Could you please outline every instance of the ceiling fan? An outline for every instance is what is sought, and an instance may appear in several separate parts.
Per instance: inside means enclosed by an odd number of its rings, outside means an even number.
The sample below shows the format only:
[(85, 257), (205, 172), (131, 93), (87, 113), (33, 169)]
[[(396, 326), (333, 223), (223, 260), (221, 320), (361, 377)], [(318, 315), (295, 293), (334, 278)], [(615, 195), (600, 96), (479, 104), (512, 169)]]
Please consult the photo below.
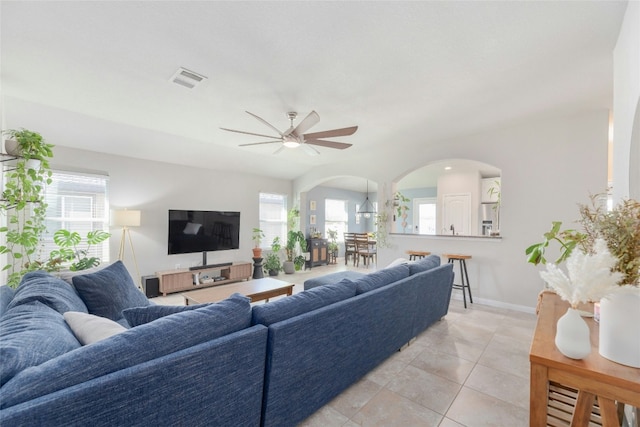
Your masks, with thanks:
[(280, 136), (274, 136), (255, 133), (225, 128), (220, 128), (226, 131), (257, 136), (273, 139), (269, 141), (241, 144), (238, 146), (248, 146), (278, 143), (283, 144), (273, 153), (276, 154), (286, 148), (295, 148), (301, 146), (309, 155), (316, 155), (321, 154), (313, 145), (337, 149), (344, 149), (349, 148), (352, 144), (325, 140), (324, 138), (329, 138), (353, 135), (359, 127), (357, 126), (311, 133), (304, 133), (320, 121), (320, 117), (315, 111), (311, 111), (295, 128), (293, 122), (297, 116), (297, 112), (288, 112), (287, 115), (291, 123), (289, 129), (283, 132), (280, 131), (275, 127), (260, 117), (247, 111), (246, 112), (276, 132)]

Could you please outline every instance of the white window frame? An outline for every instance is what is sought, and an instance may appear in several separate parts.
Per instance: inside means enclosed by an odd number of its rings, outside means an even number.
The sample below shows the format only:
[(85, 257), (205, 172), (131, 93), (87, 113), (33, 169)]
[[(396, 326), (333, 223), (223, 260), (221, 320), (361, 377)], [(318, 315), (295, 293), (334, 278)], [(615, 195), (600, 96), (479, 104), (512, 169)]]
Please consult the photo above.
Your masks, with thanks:
[[(325, 235), (328, 236), (328, 230), (332, 229), (338, 231), (337, 242), (344, 242), (344, 233), (348, 231), (348, 200), (336, 199), (325, 199)], [(329, 210), (334, 203), (332, 202), (339, 202), (343, 204), (343, 212), (330, 212)]]
[[(59, 170), (52, 170), (52, 183), (45, 186), (44, 195), (45, 201), (48, 205), (45, 220), (47, 229), (43, 236), (43, 255), (47, 256), (53, 250), (59, 248), (53, 241), (53, 236), (57, 230), (64, 229), (79, 232), (83, 240), (79, 249), (86, 249), (86, 232), (101, 230), (109, 233), (109, 177), (105, 175)], [(89, 256), (99, 257), (102, 263), (110, 263), (110, 255), (109, 244), (110, 238), (100, 244), (91, 246)], [(87, 201), (88, 210), (74, 210), (71, 203), (74, 199)]]
[[(270, 248), (273, 240), (278, 235), (282, 245), (286, 245), (287, 229), (287, 195), (275, 193), (259, 192), (259, 227), (265, 235), (260, 245), (264, 249)], [(275, 211), (279, 205), (280, 211)]]

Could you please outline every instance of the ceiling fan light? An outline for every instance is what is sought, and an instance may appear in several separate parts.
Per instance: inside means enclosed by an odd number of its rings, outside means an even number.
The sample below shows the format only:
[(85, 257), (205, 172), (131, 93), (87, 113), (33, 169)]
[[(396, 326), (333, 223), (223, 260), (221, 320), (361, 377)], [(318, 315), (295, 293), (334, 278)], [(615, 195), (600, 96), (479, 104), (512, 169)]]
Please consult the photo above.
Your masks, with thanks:
[(283, 143), (284, 146), (288, 148), (295, 148), (299, 146), (300, 144), (300, 143), (294, 140), (285, 140)]

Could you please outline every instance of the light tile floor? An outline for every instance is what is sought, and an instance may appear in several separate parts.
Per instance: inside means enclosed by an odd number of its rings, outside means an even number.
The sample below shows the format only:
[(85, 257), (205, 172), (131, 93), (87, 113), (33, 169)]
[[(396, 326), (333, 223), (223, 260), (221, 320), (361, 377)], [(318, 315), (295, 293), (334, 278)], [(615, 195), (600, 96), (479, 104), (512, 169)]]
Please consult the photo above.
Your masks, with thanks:
[[(393, 355), (378, 367), (300, 424), (301, 427), (404, 426), (528, 426), (529, 370), (528, 354), (536, 319), (536, 315), (474, 304), (465, 309), (455, 290), (448, 314), (443, 320), (431, 326), (407, 347)], [(337, 271), (356, 268), (344, 266), (344, 259), (339, 259), (336, 265), (322, 266), (292, 275), (280, 275), (278, 279), (296, 282), (295, 292), (302, 292), (304, 280)], [(155, 299), (157, 303), (184, 304), (183, 298), (177, 294)], [(356, 269), (363, 272), (374, 271), (372, 267)]]

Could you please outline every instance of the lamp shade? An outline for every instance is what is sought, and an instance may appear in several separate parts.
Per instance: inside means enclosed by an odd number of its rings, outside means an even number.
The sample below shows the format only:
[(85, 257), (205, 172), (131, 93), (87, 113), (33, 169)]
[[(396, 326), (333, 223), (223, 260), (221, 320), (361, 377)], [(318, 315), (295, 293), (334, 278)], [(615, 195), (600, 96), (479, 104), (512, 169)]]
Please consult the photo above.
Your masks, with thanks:
[(140, 226), (140, 218), (141, 214), (140, 210), (117, 210), (112, 212), (112, 223), (114, 226), (129, 227), (135, 227)]

